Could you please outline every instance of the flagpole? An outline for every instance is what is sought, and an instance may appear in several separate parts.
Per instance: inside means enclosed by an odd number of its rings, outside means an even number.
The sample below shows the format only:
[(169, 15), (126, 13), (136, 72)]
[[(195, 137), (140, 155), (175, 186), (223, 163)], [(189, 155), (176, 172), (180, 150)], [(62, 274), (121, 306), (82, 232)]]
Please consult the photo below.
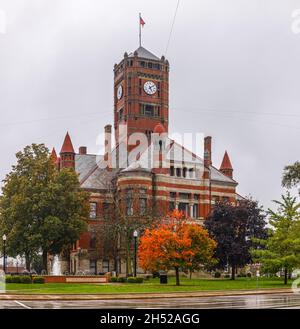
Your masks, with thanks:
[(142, 44), (141, 37), (141, 13), (139, 13), (139, 44), (140, 48)]

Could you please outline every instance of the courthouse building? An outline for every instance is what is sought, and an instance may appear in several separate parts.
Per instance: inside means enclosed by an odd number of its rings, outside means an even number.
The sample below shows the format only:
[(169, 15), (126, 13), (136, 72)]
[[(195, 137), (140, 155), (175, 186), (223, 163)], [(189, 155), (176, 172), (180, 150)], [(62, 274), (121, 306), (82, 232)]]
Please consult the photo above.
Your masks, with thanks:
[[(89, 154), (86, 147), (80, 146), (78, 152), (74, 149), (69, 133), (65, 138), (59, 156), (53, 148), (52, 156), (59, 169), (66, 167), (72, 167), (78, 173), (81, 187), (91, 193), (90, 206), (89, 231), (83, 234), (74, 246), (69, 259), (62, 262), (64, 270), (74, 273), (84, 272), (94, 274), (116, 271), (120, 273), (126, 273), (125, 261), (122, 256), (111, 258), (110, 253), (98, 255), (94, 251), (96, 244), (92, 226), (100, 225), (105, 213), (112, 213), (116, 207), (115, 199), (124, 204), (125, 216), (143, 216), (151, 208), (159, 217), (176, 208), (183, 211), (192, 219), (201, 225), (217, 200), (234, 203), (238, 202), (239, 196), (236, 191), (237, 183), (233, 177), (233, 168), (228, 154), (226, 151), (220, 166), (215, 167), (212, 161), (212, 137), (208, 136), (202, 138), (202, 148), (191, 151), (170, 138), (169, 133), (169, 98), (169, 62), (164, 56), (160, 58), (141, 46), (132, 53), (125, 53), (121, 61), (114, 66), (114, 126), (108, 125), (104, 128), (105, 138), (105, 151), (102, 157), (93, 154)], [(129, 145), (128, 139), (140, 132), (145, 136), (146, 144), (134, 141), (133, 145)], [(127, 156), (132, 152), (134, 156)]]

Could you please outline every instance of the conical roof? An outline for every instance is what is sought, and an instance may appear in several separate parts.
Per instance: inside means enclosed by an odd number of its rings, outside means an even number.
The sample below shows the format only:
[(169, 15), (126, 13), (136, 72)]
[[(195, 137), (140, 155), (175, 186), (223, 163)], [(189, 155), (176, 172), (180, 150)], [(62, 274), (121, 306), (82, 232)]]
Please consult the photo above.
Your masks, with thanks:
[(61, 153), (75, 153), (72, 143), (69, 133), (67, 132), (66, 136), (65, 137), (64, 142), (62, 146), (62, 148), (60, 152)]
[(232, 171), (233, 168), (228, 154), (226, 150), (225, 152), (222, 163), (220, 167), (220, 170), (229, 169), (231, 169)]

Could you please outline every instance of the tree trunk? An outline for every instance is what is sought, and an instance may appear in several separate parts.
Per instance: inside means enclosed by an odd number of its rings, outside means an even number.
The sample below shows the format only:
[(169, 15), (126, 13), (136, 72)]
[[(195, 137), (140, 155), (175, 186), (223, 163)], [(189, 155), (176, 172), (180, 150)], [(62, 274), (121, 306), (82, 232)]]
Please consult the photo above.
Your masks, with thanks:
[(284, 284), (287, 285), (288, 281), (288, 271), (286, 267), (284, 269)]
[(236, 270), (235, 272), (236, 268), (235, 265), (232, 265), (232, 269), (231, 280), (235, 280), (235, 276)]
[(43, 264), (43, 268), (46, 274), (48, 274), (48, 254), (46, 250), (43, 250), (42, 257)]
[(179, 286), (180, 284), (179, 272), (179, 268), (177, 267), (175, 267), (176, 279), (176, 286)]
[(126, 261), (127, 265), (126, 264), (127, 271), (126, 276), (132, 276), (132, 268), (131, 255), (131, 251), (130, 247), (131, 247), (130, 243), (130, 239), (127, 243), (127, 257)]
[(30, 272), (31, 259), (29, 255), (30, 254), (25, 254), (25, 266), (27, 271)]
[(190, 281), (192, 278), (192, 271), (190, 269), (189, 274)]

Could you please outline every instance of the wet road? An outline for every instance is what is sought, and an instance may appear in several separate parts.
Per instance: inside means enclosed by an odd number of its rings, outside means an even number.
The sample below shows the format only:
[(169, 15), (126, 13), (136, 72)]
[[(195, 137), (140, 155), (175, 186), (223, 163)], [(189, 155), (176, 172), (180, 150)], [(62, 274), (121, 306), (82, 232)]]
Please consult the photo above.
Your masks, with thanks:
[(149, 308), (153, 308), (162, 309), (167, 308), (182, 309), (186, 308), (207, 309), (220, 309), (224, 308), (231, 309), (258, 308), (300, 308), (300, 294), (286, 293), (276, 294), (232, 296), (212, 297), (169, 298), (141, 299), (105, 300), (91, 300), (57, 301), (28, 301), (0, 300), (0, 308), (19, 309), (64, 309), (62, 308), (73, 309), (79, 308), (92, 309), (119, 308), (140, 308), (144, 309)]

